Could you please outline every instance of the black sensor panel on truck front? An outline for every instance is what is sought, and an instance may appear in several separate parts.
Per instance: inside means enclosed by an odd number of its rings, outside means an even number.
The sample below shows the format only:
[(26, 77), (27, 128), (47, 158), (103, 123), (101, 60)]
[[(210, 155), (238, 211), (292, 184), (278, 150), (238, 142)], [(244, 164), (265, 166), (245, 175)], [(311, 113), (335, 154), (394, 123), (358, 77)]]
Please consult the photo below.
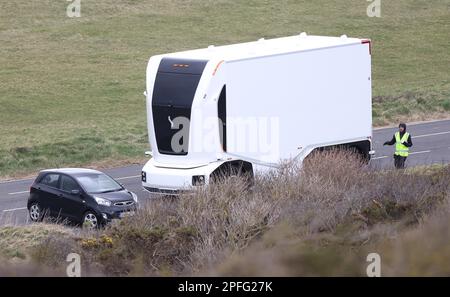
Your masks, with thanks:
[[(155, 81), (152, 100), (152, 111), (158, 152), (162, 154), (179, 155), (187, 155), (188, 149), (189, 127), (184, 127), (190, 120), (192, 105), (199, 82), (204, 69), (208, 61), (192, 60), (185, 60), (169, 58), (165, 58), (161, 61)], [(177, 145), (174, 147), (172, 143), (174, 136), (180, 129), (184, 129), (188, 133), (184, 133), (182, 138), (176, 139)]]

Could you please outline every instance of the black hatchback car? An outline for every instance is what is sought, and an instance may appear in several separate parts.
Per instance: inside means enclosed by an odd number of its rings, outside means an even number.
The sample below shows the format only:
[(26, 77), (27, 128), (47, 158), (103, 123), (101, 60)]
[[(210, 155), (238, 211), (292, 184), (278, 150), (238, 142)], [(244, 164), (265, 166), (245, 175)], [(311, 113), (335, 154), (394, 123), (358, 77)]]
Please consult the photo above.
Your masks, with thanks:
[(104, 225), (114, 219), (119, 219), (125, 216), (133, 215), (138, 206), (138, 200), (136, 194), (126, 189), (112, 178), (104, 173), (95, 170), (87, 169), (70, 168), (66, 169), (61, 169), (45, 170), (41, 171), (31, 187), (27, 206), (31, 220), (36, 222), (42, 220), (44, 216), (48, 216), (60, 219), (65, 219), (83, 226), (96, 227)]

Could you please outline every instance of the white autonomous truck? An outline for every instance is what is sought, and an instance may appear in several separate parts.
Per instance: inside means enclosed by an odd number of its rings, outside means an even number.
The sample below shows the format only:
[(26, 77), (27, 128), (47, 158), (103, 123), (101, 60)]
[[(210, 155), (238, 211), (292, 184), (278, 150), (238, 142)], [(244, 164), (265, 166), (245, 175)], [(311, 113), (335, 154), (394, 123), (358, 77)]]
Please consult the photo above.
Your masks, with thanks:
[(153, 193), (174, 194), (194, 186), (207, 184), (220, 174), (244, 174), (248, 176), (276, 168), (282, 161), (293, 160), (301, 162), (314, 151), (337, 147), (351, 148), (369, 161), (371, 153), (372, 124), (371, 89), (371, 42), (367, 39), (350, 38), (346, 36), (336, 37), (312, 36), (303, 33), (295, 36), (223, 46), (209, 46), (208, 48), (154, 56), (148, 62), (146, 82), (146, 101), (149, 141), (151, 149), (147, 154), (152, 156), (142, 170), (142, 184), (145, 189)]

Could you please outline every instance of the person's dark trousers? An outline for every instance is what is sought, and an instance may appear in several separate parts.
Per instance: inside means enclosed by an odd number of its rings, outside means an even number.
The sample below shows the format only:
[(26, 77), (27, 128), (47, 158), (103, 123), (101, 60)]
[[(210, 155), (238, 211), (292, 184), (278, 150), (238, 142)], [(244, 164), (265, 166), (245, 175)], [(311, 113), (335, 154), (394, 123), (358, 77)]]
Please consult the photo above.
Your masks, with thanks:
[(400, 169), (401, 169), (405, 168), (405, 162), (407, 157), (403, 157), (398, 155), (394, 155), (394, 162), (395, 168)]

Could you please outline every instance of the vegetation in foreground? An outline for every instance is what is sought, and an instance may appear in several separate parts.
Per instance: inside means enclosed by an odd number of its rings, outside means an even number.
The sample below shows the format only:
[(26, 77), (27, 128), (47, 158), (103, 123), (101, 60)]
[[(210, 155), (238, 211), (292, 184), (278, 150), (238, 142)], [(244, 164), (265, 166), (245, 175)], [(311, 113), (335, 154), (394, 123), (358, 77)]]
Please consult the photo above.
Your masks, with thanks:
[(139, 161), (147, 147), (144, 96), (146, 62), (151, 55), (202, 47), (212, 44), (218, 45), (298, 34), (304, 30), (310, 34), (339, 36), (343, 34), (373, 39), (374, 124), (379, 125), (409, 121), (450, 116), (450, 106), (448, 16), (448, 0), (427, 1), (423, 0), (382, 1), (381, 18), (369, 18), (366, 14), (368, 2), (364, 0), (333, 1), (327, 0), (262, 0), (241, 1), (227, 0), (213, 1), (151, 0), (103, 1), (82, 0), (81, 18), (66, 17), (67, 0), (0, 1), (0, 176), (27, 174), (36, 169), (60, 166), (78, 166), (100, 161), (108, 163), (134, 159)]
[[(366, 276), (366, 258), (369, 253), (378, 252), (382, 260), (382, 275), (410, 276), (425, 275), (450, 275), (450, 183), (450, 166), (398, 171), (379, 171), (362, 166), (350, 154), (330, 152), (309, 159), (301, 170), (288, 164), (280, 171), (257, 179), (254, 187), (249, 190), (241, 180), (231, 179), (205, 189), (199, 189), (189, 196), (154, 200), (134, 218), (120, 221), (103, 230), (87, 231), (52, 225), (0, 228), (0, 250), (4, 260), (0, 269), (0, 275), (33, 275), (38, 266), (52, 275), (65, 274), (66, 254), (74, 252), (81, 254), (83, 275), (124, 275), (175, 276), (179, 275), (288, 276), (338, 276), (347, 275)], [(37, 236), (43, 232), (49, 232), (44, 236)], [(27, 237), (22, 234), (37, 234)]]

